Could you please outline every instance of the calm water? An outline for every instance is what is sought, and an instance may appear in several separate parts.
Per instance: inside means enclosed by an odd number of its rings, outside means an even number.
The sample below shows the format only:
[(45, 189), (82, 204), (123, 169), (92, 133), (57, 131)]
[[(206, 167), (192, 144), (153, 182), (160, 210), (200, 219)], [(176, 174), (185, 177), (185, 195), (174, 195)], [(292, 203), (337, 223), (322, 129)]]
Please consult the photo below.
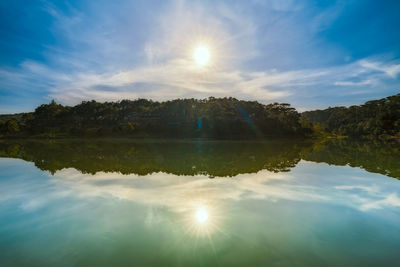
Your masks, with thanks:
[(0, 266), (322, 266), (398, 266), (400, 259), (400, 151), (398, 146), (371, 142), (363, 143), (344, 141), (320, 143), (286, 141), (252, 142), (182, 141), (131, 141), (125, 140), (61, 141), (9, 141), (0, 143)]

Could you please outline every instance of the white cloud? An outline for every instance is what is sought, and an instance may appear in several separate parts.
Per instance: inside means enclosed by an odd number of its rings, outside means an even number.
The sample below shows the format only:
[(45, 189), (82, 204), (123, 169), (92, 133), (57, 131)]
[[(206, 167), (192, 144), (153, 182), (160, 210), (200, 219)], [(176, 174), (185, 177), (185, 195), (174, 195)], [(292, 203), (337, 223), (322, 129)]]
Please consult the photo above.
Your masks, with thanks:
[(335, 85), (342, 86), (361, 86), (370, 85), (374, 83), (374, 81), (370, 79), (365, 79), (367, 80), (355, 81), (338, 81), (334, 83)]
[[(363, 86), (363, 93), (373, 90), (386, 79), (385, 75), (369, 72), (370, 68), (366, 68), (358, 62), (340, 66), (313, 70), (279, 71), (275, 70), (256, 72), (214, 68), (209, 70), (197, 69), (189, 59), (175, 59), (162, 64), (141, 67), (116, 73), (90, 74), (80, 74), (69, 78), (70, 83), (64, 79), (52, 90), (50, 96), (65, 103), (76, 103), (86, 99), (109, 100), (118, 100), (124, 98), (151, 98), (157, 100), (163, 100), (177, 98), (204, 98), (210, 96), (220, 97), (231, 96), (243, 99), (257, 100), (263, 102), (267, 102), (284, 99), (288, 96), (295, 94), (298, 88), (317, 86), (335, 85), (346, 88), (345, 94), (351, 95), (354, 90), (347, 90), (347, 88)], [(103, 86), (107, 86), (107, 90), (102, 90)], [(377, 61), (370, 64), (379, 64)], [(338, 77), (342, 80), (337, 81)]]
[[(95, 19), (85, 17), (79, 11), (72, 9), (67, 15), (47, 2), (45, 8), (55, 21), (52, 31), (78, 48), (69, 50), (49, 46), (46, 52), (47, 63), (43, 64), (27, 59), (16, 69), (0, 70), (0, 86), (6, 90), (33, 90), (44, 91), (49, 99), (54, 99), (64, 104), (73, 105), (85, 100), (112, 101), (124, 99), (149, 98), (156, 100), (164, 100), (177, 98), (234, 97), (247, 100), (256, 100), (266, 103), (274, 101), (291, 101), (301, 98), (356, 95), (385, 90), (387, 83), (397, 79), (400, 69), (399, 61), (386, 62), (371, 58), (336, 66), (313, 68), (287, 68), (283, 70), (268, 68), (251, 68), (247, 65), (250, 60), (263, 60), (282, 61), (282, 51), (286, 51), (284, 57), (295, 58), (292, 54), (286, 55), (288, 47), (299, 49), (317, 32), (327, 27), (326, 23), (331, 23), (341, 11), (342, 5), (329, 9), (312, 19), (312, 30), (308, 32), (299, 32), (293, 17), (289, 15), (279, 19), (277, 14), (298, 11), (301, 7), (298, 1), (273, 1), (267, 5), (268, 14), (276, 14), (264, 19), (270, 24), (262, 25), (264, 33), (260, 33), (259, 28), (263, 21), (258, 21), (244, 12), (243, 7), (224, 3), (217, 3), (211, 8), (201, 2), (172, 1), (174, 4), (150, 17), (154, 19), (154, 24), (138, 27), (135, 17), (122, 14), (122, 20), (110, 19), (108, 10), (97, 10)], [(193, 49), (199, 43), (209, 45), (211, 52), (211, 64), (203, 69), (196, 67), (192, 58)], [(263, 45), (264, 51), (260, 51), (259, 43), (265, 32), (272, 47)], [(146, 29), (143, 36), (138, 37), (141, 28)], [(124, 13), (127, 8), (119, 7), (119, 11)], [(281, 33), (288, 27), (288, 32)], [(281, 40), (285, 35), (289, 38)]]
[(364, 185), (341, 185), (339, 186), (335, 186), (335, 189), (344, 190), (361, 190), (370, 193), (378, 193), (379, 191), (379, 187), (376, 185), (370, 185), (366, 186)]
[(361, 66), (367, 69), (373, 70), (385, 73), (387, 75), (392, 78), (396, 78), (400, 72), (400, 64), (395, 64), (397, 63), (391, 64), (385, 64), (381, 62), (377, 62), (365, 60), (361, 60), (360, 63)]
[(390, 194), (384, 198), (379, 200), (368, 202), (364, 204), (361, 206), (361, 210), (366, 211), (373, 209), (380, 209), (388, 207), (400, 207), (400, 199), (397, 195), (396, 193), (391, 193), (393, 194)]
[[(162, 205), (175, 210), (179, 210), (198, 202), (217, 203), (224, 200), (262, 199), (272, 201), (284, 200), (328, 203), (340, 206), (347, 206), (366, 212), (377, 209), (382, 209), (390, 207), (400, 208), (400, 199), (397, 194), (394, 187), (387, 184), (371, 184), (371, 180), (377, 179), (376, 174), (365, 175), (365, 171), (347, 167), (335, 167), (338, 172), (323, 177), (319, 176), (319, 170), (326, 168), (322, 165), (302, 160), (297, 167), (290, 172), (275, 173), (265, 170), (249, 174), (239, 174), (232, 178), (218, 178), (210, 179), (204, 175), (189, 176), (168, 174), (159, 172), (141, 176), (135, 174), (125, 175), (118, 173), (109, 173), (99, 172), (94, 175), (81, 173), (75, 169), (70, 168), (57, 171), (51, 180), (54, 185), (61, 188), (64, 195), (74, 195), (82, 197), (95, 197), (108, 195), (117, 198), (150, 205)], [(346, 171), (343, 175), (338, 175), (339, 170)], [(361, 177), (356, 173), (363, 172)], [(157, 196), (157, 198), (149, 198), (149, 196)]]
[(134, 174), (124, 175), (114, 172), (98, 172), (94, 174), (84, 174), (74, 168), (69, 168), (58, 171), (52, 176), (45, 178), (39, 175), (37, 179), (26, 179), (27, 174), (40, 171), (35, 169), (32, 163), (27, 164), (18, 159), (3, 159), (3, 164), (17, 164), (22, 171), (11, 181), (6, 180), (1, 182), (0, 193), (0, 201), (18, 200), (20, 208), (29, 211), (40, 209), (58, 200), (65, 198), (77, 198), (110, 197), (140, 203), (147, 205), (164, 206), (174, 210), (184, 209), (193, 204), (203, 202), (210, 204), (220, 203), (224, 201), (235, 201), (251, 199), (261, 199), (274, 202), (283, 200), (319, 203), (357, 209), (364, 212), (389, 208), (400, 209), (400, 203), (398, 181), (378, 174), (368, 173), (364, 170), (347, 166), (334, 167), (330, 166), (331, 172), (326, 172), (327, 164), (318, 164), (302, 160), (298, 165), (289, 172), (275, 173), (263, 170), (256, 173), (240, 174), (230, 178), (218, 178), (210, 179), (204, 175), (187, 176), (162, 173), (154, 173), (142, 176)]
[[(39, 84), (42, 88), (47, 86), (50, 98), (65, 104), (76, 104), (84, 100), (112, 101), (124, 99), (149, 98), (156, 100), (165, 100), (177, 98), (205, 98), (210, 96), (221, 97), (236, 97), (240, 99), (257, 100), (263, 102), (279, 101), (296, 94), (299, 88), (333, 85), (344, 88), (344, 92), (338, 91), (339, 95), (348, 95), (357, 94), (359, 90), (347, 90), (353, 87), (363, 87), (362, 93), (367, 93), (375, 88), (387, 79), (394, 79), (385, 72), (376, 72), (369, 66), (379, 66), (383, 63), (365, 60), (340, 66), (320, 69), (312, 69), (289, 71), (270, 70), (258, 72), (221, 68), (214, 66), (209, 69), (202, 69), (194, 65), (190, 58), (175, 58), (159, 64), (152, 64), (121, 71), (97, 73), (89, 72), (72, 73), (68, 74), (51, 69), (44, 65), (31, 61), (26, 61), (21, 64), (21, 70), (17, 72), (7, 71), (1, 71), (0, 75), (4, 78), (3, 83), (7, 82), (13, 84), (17, 87), (46, 79), (46, 83)], [(397, 64), (385, 65), (388, 70), (396, 69)]]
[[(328, 197), (315, 193), (315, 187), (294, 183), (292, 176), (285, 173), (273, 173), (265, 170), (252, 174), (240, 174), (231, 179), (223, 178), (210, 179), (206, 176), (202, 175), (192, 176), (179, 176), (171, 174), (161, 173), (155, 173), (143, 176), (133, 175), (122, 175), (118, 173), (106, 173), (100, 172), (94, 175), (83, 174), (74, 169), (64, 169), (55, 173), (53, 181), (63, 188), (70, 188), (77, 196), (86, 197), (91, 197), (108, 195), (117, 198), (142, 203), (149, 205), (163, 205), (175, 210), (183, 209), (188, 205), (199, 202), (216, 203), (222, 200), (263, 199), (268, 199), (273, 201), (285, 199), (285, 200), (304, 201), (326, 201)], [(155, 198), (149, 198), (149, 196), (158, 196)]]

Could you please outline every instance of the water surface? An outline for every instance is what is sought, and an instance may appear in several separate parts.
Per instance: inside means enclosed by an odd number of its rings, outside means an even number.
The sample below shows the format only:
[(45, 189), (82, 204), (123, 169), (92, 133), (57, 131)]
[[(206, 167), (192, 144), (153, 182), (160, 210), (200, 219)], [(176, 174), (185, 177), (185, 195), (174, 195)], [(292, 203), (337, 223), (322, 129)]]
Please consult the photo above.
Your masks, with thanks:
[(400, 156), (397, 145), (345, 141), (335, 142), (319, 142), (282, 140), (249, 142), (220, 141), (100, 140), (92, 141), (84, 140), (32, 141), (0, 141), (0, 247), (0, 266), (276, 266), (397, 266), (400, 259), (400, 180)]

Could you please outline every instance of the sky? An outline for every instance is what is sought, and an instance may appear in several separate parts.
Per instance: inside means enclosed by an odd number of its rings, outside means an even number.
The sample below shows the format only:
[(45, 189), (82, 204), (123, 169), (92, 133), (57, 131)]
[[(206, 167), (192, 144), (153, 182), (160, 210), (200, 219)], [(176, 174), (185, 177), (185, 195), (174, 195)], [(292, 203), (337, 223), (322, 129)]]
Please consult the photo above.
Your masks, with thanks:
[[(1, 0), (0, 5), (0, 114), (33, 111), (37, 106), (52, 100), (65, 105), (73, 105), (93, 99), (101, 102), (143, 98), (159, 101), (181, 98), (233, 97), (245, 100), (255, 100), (265, 104), (273, 102), (287, 102), (300, 111), (325, 108), (331, 106), (347, 106), (400, 93), (400, 1), (349, 0), (345, 1), (287, 0), (208, 1), (160, 0), (83, 1), (79, 0), (63, 1), (41, 1)], [(203, 67), (196, 63), (194, 54), (197, 47), (206, 47), (209, 54), (209, 61)]]

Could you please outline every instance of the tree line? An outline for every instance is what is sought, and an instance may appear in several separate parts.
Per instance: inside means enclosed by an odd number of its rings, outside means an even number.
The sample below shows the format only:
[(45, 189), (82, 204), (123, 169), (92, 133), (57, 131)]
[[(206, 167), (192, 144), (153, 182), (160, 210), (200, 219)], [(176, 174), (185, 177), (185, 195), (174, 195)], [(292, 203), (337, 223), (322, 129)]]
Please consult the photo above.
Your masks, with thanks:
[(200, 137), (223, 138), (250, 138), (270, 136), (306, 136), (312, 134), (312, 129), (309, 124), (302, 122), (301, 115), (287, 103), (275, 103), (264, 105), (254, 101), (244, 101), (233, 98), (215, 98), (211, 97), (203, 100), (191, 99), (180, 99), (162, 102), (142, 99), (100, 103), (95, 101), (85, 101), (75, 106), (64, 106), (53, 101), (48, 104), (44, 104), (38, 107), (31, 113), (20, 114), (5, 121), (0, 121), (0, 134), (6, 137), (29, 136), (56, 137), (81, 136), (121, 136)]
[(400, 94), (377, 100), (369, 101), (361, 105), (355, 105), (348, 107), (333, 107), (322, 110), (318, 110), (303, 112), (302, 116), (307, 120), (313, 124), (315, 129), (337, 135), (351, 137), (376, 138), (386, 139), (389, 138), (400, 138)]
[(64, 106), (53, 101), (48, 104), (44, 104), (36, 108), (34, 112), (9, 115), (0, 115), (0, 137), (157, 137), (196, 137), (228, 139), (235, 138), (260, 138), (277, 136), (282, 137), (307, 137), (321, 135), (347, 136), (353, 138), (360, 138), (400, 139), (400, 94), (385, 98), (366, 102), (362, 105), (356, 105), (348, 107), (336, 107), (299, 113), (287, 103), (274, 103), (265, 105), (254, 101), (245, 101), (232, 98), (182, 99), (160, 102), (142, 99), (100, 103), (95, 101), (85, 101), (75, 106)]

